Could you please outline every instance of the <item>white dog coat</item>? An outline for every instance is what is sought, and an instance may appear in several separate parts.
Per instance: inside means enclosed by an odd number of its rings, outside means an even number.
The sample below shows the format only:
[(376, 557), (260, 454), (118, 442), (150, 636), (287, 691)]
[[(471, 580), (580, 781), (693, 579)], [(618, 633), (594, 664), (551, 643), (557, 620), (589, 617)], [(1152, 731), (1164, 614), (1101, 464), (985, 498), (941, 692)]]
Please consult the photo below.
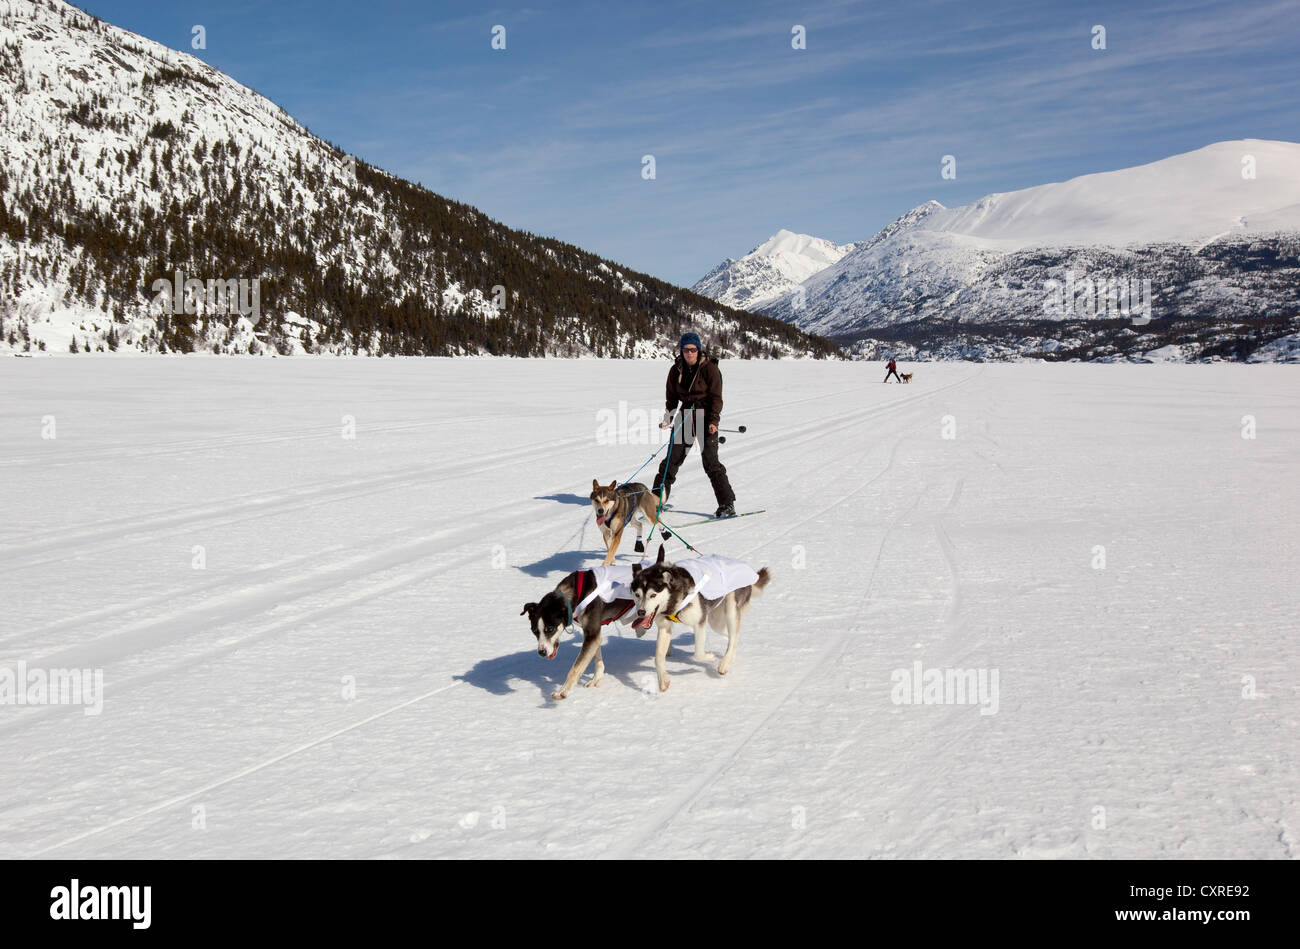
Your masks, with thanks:
[(680, 567), (690, 573), (695, 582), (694, 588), (677, 608), (678, 613), (698, 595), (711, 600), (720, 599), (735, 590), (756, 583), (760, 576), (746, 563), (719, 555), (706, 555), (677, 562), (674, 566)]
[(575, 616), (579, 615), (598, 597), (605, 603), (620, 599), (634, 600), (630, 586), (632, 579), (632, 565), (606, 565), (589, 568), (594, 578), (594, 589), (583, 591), (584, 597), (573, 610)]

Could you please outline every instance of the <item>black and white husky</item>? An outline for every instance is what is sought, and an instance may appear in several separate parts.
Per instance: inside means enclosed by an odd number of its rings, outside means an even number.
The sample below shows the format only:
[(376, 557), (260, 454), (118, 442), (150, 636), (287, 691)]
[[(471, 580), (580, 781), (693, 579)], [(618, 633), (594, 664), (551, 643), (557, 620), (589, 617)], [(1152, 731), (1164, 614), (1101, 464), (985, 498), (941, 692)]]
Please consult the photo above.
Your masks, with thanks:
[(624, 625), (631, 623), (633, 602), (628, 585), (631, 581), (632, 567), (613, 565), (572, 572), (538, 602), (526, 602), (520, 615), (528, 614), (531, 630), (536, 638), (538, 655), (550, 660), (556, 657), (560, 637), (570, 624), (576, 622), (582, 630), (584, 638), (580, 652), (570, 669), (562, 687), (551, 695), (551, 699), (562, 700), (568, 695), (594, 657), (596, 675), (585, 687), (599, 686), (604, 674), (604, 665), (600, 650), (602, 626), (617, 620)]
[(661, 543), (655, 565), (643, 569), (635, 564), (632, 568), (631, 592), (640, 610), (633, 624), (638, 636), (658, 622), (655, 664), (660, 692), (670, 687), (664, 663), (671, 639), (672, 623), (677, 622), (693, 627), (695, 634), (694, 659), (711, 662), (717, 656), (705, 650), (706, 625), (718, 632), (725, 632), (728, 638), (727, 650), (716, 667), (719, 675), (726, 675), (734, 661), (741, 621), (753, 598), (759, 596), (771, 578), (766, 566), (755, 574), (746, 564), (723, 557), (703, 557), (674, 564), (664, 563), (664, 547)]

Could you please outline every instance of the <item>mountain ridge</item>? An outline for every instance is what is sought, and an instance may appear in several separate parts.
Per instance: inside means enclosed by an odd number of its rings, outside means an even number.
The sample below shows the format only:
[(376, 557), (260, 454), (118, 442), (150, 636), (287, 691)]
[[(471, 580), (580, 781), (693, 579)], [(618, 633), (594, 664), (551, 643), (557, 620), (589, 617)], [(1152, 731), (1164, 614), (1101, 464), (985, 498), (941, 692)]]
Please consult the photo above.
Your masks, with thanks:
[[(0, 351), (75, 351), (468, 355), (656, 357), (669, 354), (685, 329), (697, 330), (725, 356), (832, 356), (837, 347), (776, 320), (736, 310), (562, 242), (504, 226), (476, 209), (384, 172), (318, 138), (279, 106), (193, 56), (113, 26), (60, 0), (42, 0), (0, 9), (0, 272)], [(238, 308), (213, 283), (253, 288)]]
[[(892, 340), (916, 353), (959, 352), (992, 358), (1042, 353), (1042, 347), (1105, 358), (1129, 349), (1116, 332), (1129, 321), (1194, 320), (1193, 335), (1216, 353), (1220, 337), (1242, 332), (1260, 348), (1278, 333), (1296, 332), (1300, 306), (1300, 144), (1250, 139), (1217, 143), (1151, 163), (983, 197), (951, 210), (932, 200), (911, 209), (838, 260), (757, 309), (848, 344), (870, 336), (876, 340), (869, 354), (886, 351)], [(1113, 287), (1150, 289), (1140, 315), (1103, 305), (1104, 293)], [(1037, 324), (1059, 322), (1066, 336), (1054, 341)], [(1069, 285), (1088, 291), (1080, 298), (1061, 300), (1060, 287)], [(995, 347), (970, 342), (990, 332), (1002, 341)], [(1024, 326), (1025, 345), (1017, 349), (1015, 327)], [(1189, 355), (1201, 353), (1193, 340), (1182, 338)], [(1156, 332), (1152, 348), (1170, 345)]]
[(740, 258), (727, 258), (693, 285), (694, 291), (728, 305), (750, 309), (759, 309), (768, 305), (816, 273), (839, 260), (854, 248), (854, 243), (839, 245), (825, 239), (781, 229)]

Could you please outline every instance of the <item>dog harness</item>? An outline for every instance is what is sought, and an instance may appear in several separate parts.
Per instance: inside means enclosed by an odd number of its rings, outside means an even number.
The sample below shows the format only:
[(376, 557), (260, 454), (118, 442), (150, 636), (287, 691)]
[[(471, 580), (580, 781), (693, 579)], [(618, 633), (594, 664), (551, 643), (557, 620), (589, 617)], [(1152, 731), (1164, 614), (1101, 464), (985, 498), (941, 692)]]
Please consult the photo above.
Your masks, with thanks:
[[(618, 615), (604, 621), (603, 626), (624, 615), (632, 607), (633, 597), (630, 588), (633, 568), (629, 565), (603, 565), (598, 567), (578, 572), (576, 597), (581, 598), (573, 614), (578, 616), (598, 597), (604, 602), (608, 603), (617, 600), (625, 600), (629, 603)], [(591, 588), (587, 596), (583, 598), (583, 589), (586, 584), (590, 584)]]

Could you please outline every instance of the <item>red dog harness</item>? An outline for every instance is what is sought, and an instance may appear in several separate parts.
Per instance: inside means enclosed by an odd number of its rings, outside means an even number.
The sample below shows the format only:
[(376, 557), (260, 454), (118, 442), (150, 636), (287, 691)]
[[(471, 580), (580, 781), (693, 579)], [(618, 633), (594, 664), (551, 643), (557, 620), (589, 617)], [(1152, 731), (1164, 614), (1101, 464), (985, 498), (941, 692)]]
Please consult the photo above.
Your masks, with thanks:
[[(622, 601), (614, 601), (626, 603), (623, 608), (618, 614), (603, 621), (601, 625), (608, 625), (626, 614), (635, 603), (631, 600), (624, 600)], [(581, 601), (584, 582), (585, 577), (592, 571), (578, 571), (577, 584), (577, 590), (574, 599), (579, 602)]]

